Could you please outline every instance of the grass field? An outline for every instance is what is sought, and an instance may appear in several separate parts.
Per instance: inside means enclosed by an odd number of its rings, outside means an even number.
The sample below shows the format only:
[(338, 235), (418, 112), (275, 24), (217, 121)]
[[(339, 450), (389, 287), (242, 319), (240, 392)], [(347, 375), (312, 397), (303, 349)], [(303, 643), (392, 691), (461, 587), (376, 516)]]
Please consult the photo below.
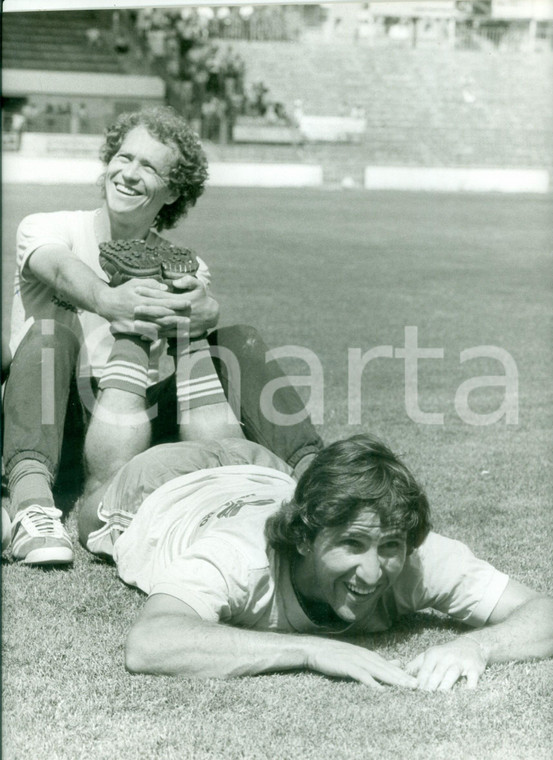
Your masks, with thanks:
[[(300, 345), (316, 353), (324, 372), (324, 406), (321, 430), (327, 441), (366, 429), (378, 434), (400, 452), (428, 489), (436, 530), (461, 539), (501, 569), (541, 590), (553, 590), (551, 497), (552, 391), (550, 198), (314, 191), (210, 190), (172, 237), (196, 248), (210, 264), (224, 324), (244, 322), (256, 325), (272, 346)], [(294, 760), (328, 757), (488, 760), (499, 758), (534, 760), (550, 758), (553, 745), (552, 690), (553, 662), (490, 667), (474, 694), (458, 686), (451, 694), (406, 693), (392, 688), (376, 694), (357, 684), (331, 681), (313, 674), (287, 674), (224, 682), (202, 682), (127, 675), (121, 662), (125, 633), (144, 598), (118, 581), (113, 570), (77, 548), (74, 569), (44, 571), (3, 562), (3, 747), (5, 760), (103, 758)], [(460, 351), (482, 345), (499, 347), (513, 358), (518, 374), (518, 424), (468, 425), (456, 413), (455, 394), (463, 382), (480, 375), (504, 375), (502, 363), (488, 357), (460, 362)], [(398, 358), (375, 359), (363, 373), (361, 423), (348, 425), (348, 349), (404, 345), (404, 326), (417, 326), (419, 346), (443, 349), (443, 358), (419, 361), (419, 404), (422, 411), (443, 413), (443, 425), (417, 424), (409, 418), (404, 404), (404, 362)], [(7, 186), (3, 201), (3, 307), (9, 308), (16, 225), (27, 212), (65, 208), (93, 208), (98, 201), (95, 190)], [(408, 620), (399, 630), (362, 642), (405, 661), (426, 646), (452, 637), (455, 629), (437, 618), (421, 615)], [(505, 400), (503, 387), (479, 388), (469, 395), (471, 409), (481, 415), (497, 410)], [(287, 358), (285, 365), (292, 374), (306, 374), (307, 364)], [(68, 527), (76, 540), (75, 513), (71, 514)]]

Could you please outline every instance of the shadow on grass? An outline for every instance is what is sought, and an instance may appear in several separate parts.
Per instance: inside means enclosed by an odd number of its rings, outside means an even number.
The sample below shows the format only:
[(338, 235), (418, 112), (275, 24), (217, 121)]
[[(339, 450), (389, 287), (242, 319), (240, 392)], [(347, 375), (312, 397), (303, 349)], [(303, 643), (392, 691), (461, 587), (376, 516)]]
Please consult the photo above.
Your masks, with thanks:
[(68, 572), (73, 570), (73, 564), (59, 564), (37, 565), (24, 563), (14, 559), (11, 557), (2, 556), (2, 568), (20, 566), (26, 568), (31, 568), (44, 573), (48, 573), (54, 571)]
[(421, 612), (404, 616), (397, 621), (390, 630), (369, 635), (365, 634), (343, 639), (354, 643), (377, 649), (397, 646), (409, 641), (426, 633), (448, 633), (459, 636), (468, 630), (467, 626), (438, 613), (430, 612)]

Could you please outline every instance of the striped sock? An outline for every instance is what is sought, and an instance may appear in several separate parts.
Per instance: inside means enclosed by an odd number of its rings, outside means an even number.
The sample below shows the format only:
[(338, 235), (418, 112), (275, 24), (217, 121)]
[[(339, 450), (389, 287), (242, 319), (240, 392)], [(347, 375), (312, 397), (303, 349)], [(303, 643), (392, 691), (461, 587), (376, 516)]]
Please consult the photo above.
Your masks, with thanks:
[(123, 334), (116, 334), (114, 344), (109, 358), (99, 383), (99, 389), (115, 388), (133, 393), (145, 398), (148, 381), (148, 374), (150, 342), (143, 340), (138, 336)]
[(218, 376), (215, 370), (207, 341), (202, 339), (193, 342), (185, 349), (177, 352), (175, 359), (176, 365), (176, 386), (179, 411), (181, 415), (189, 410), (197, 407), (227, 401)]

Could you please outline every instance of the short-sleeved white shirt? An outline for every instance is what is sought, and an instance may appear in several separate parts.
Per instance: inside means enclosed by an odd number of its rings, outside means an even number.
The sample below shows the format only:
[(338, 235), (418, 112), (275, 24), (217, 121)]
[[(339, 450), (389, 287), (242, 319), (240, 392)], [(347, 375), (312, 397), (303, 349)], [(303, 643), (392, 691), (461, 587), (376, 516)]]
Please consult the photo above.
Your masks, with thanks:
[[(109, 240), (109, 225), (105, 210), (101, 208), (90, 211), (65, 211), (32, 214), (24, 218), (18, 227), (16, 239), (16, 268), (11, 323), (10, 350), (13, 355), (28, 330), (35, 321), (49, 319), (62, 323), (73, 331), (82, 345), (79, 374), (84, 377), (92, 376), (100, 377), (109, 357), (114, 340), (107, 321), (97, 314), (79, 309), (54, 290), (35, 277), (26, 265), (30, 256), (41, 246), (52, 245), (61, 245), (67, 248), (102, 280), (107, 281), (107, 276), (99, 264), (99, 243)], [(157, 380), (157, 366), (165, 341), (158, 341), (152, 344), (149, 379), (151, 384)], [(199, 259), (198, 279), (207, 287), (210, 281), (209, 271), (204, 262)], [(162, 239), (151, 230), (149, 242)]]
[(264, 532), (265, 520), (278, 509), (282, 501), (292, 496), (295, 484), (287, 474), (264, 467), (241, 465), (204, 470), (176, 478), (154, 491), (142, 504), (129, 527), (114, 543), (114, 556), (120, 577), (127, 583), (138, 587), (149, 594), (169, 594), (186, 603), (205, 621), (225, 622), (251, 629), (319, 633), (362, 633), (386, 630), (402, 615), (427, 608), (433, 608), (469, 625), (478, 626), (486, 622), (506, 587), (509, 578), (484, 561), (477, 559), (463, 543), (433, 533), (407, 559), (401, 574), (363, 619), (352, 624), (329, 628), (314, 624), (301, 609), (291, 584), (288, 560), (266, 547)]

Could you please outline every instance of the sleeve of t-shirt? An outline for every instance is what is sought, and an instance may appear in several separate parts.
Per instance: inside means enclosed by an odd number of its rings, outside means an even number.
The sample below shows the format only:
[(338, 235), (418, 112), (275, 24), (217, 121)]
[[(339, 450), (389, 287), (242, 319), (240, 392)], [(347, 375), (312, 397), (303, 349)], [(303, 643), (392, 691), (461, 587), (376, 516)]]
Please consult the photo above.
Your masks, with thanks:
[(32, 253), (42, 246), (49, 245), (61, 245), (72, 250), (72, 241), (70, 231), (67, 224), (64, 224), (64, 216), (56, 213), (41, 213), (30, 215), (24, 218), (18, 228), (16, 236), (16, 264), (24, 280), (28, 275), (28, 271), (25, 266)]
[(172, 562), (154, 579), (149, 591), (150, 595), (161, 593), (170, 595), (179, 599), (189, 605), (206, 622), (226, 622), (238, 616), (246, 604), (251, 592), (250, 585), (251, 580), (249, 564), (238, 550), (229, 543), (219, 538), (208, 538), (198, 540), (184, 553)]
[(196, 257), (199, 265), (196, 275), (197, 279), (201, 281), (203, 285), (207, 288), (209, 288), (211, 284), (211, 274), (209, 269), (206, 263), (200, 257)]
[(508, 576), (495, 569), (491, 564), (476, 557), (467, 546), (460, 542), (431, 532), (424, 543), (409, 557), (394, 589), (399, 613), (433, 608), (471, 626), (480, 626), (485, 624), (503, 593), (508, 583)]

